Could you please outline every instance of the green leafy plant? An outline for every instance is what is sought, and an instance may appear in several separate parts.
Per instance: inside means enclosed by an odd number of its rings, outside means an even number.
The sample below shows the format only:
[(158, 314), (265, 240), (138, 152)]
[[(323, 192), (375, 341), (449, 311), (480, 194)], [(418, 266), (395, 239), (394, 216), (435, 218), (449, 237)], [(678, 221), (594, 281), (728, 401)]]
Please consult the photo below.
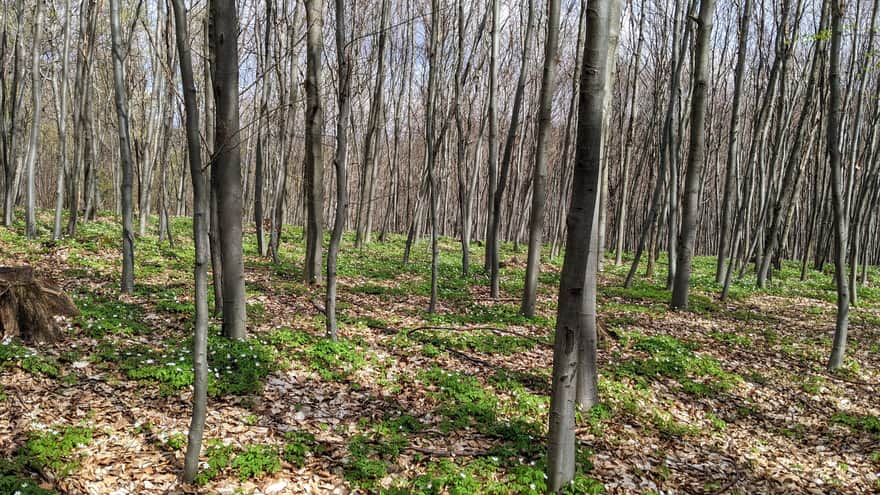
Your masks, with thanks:
[(58, 429), (49, 429), (33, 431), (28, 434), (28, 439), (17, 454), (17, 462), (31, 469), (38, 470), (48, 469), (60, 477), (68, 476), (79, 467), (78, 457), (74, 454), (78, 448), (86, 446), (91, 443), (93, 432), (91, 428), (76, 426), (69, 426)]
[(232, 467), (237, 470), (241, 481), (253, 478), (259, 478), (266, 474), (271, 474), (277, 472), (281, 469), (281, 464), (277, 447), (270, 445), (250, 445), (237, 455), (232, 462)]

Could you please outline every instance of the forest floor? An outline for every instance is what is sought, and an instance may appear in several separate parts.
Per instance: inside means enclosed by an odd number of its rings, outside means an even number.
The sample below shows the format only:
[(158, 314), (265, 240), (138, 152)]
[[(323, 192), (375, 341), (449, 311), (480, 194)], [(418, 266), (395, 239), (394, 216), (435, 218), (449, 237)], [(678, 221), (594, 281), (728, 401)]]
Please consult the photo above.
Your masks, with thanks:
[[(193, 311), (191, 223), (174, 220), (175, 245), (158, 244), (154, 232), (136, 241), (136, 294), (119, 297), (119, 227), (108, 219), (81, 225), (75, 238), (51, 243), (45, 216), (40, 241), (25, 241), (23, 224), (0, 230), (0, 265), (30, 264), (58, 280), (83, 313), (69, 324), (64, 342), (32, 349), (10, 340), (0, 344), (0, 494), (284, 493), (542, 493), (552, 340), (561, 258), (545, 262), (540, 280), (538, 317), (519, 317), (518, 302), (525, 270), (525, 253), (503, 246), (502, 299), (490, 299), (479, 245), (472, 248), (473, 274), (461, 276), (460, 247), (452, 238), (442, 240), (439, 311), (428, 315), (430, 253), (426, 242), (417, 244), (410, 264), (402, 265), (403, 240), (396, 235), (358, 250), (346, 237), (339, 262), (340, 341), (324, 340), (323, 289), (303, 285), (301, 231), (286, 228), (279, 265), (257, 255), (253, 232), (248, 232), (245, 245), (249, 340), (229, 342), (212, 333), (210, 341), (212, 375), (203, 467), (196, 486), (179, 483), (190, 413), (192, 371), (189, 353)], [(809, 271), (806, 281), (799, 281), (799, 266), (786, 264), (767, 290), (756, 290), (749, 275), (733, 286), (728, 302), (718, 302), (713, 258), (696, 259), (690, 311), (669, 312), (663, 260), (654, 278), (639, 277), (631, 290), (621, 288), (625, 268), (607, 263), (600, 280), (599, 317), (612, 336), (599, 343), (601, 403), (579, 417), (579, 474), (569, 493), (743, 494), (764, 493), (877, 493), (880, 489), (880, 409), (877, 402), (880, 356), (880, 285), (863, 288), (851, 316), (851, 336), (844, 371), (830, 375), (823, 368), (830, 349), (835, 313), (832, 274)]]

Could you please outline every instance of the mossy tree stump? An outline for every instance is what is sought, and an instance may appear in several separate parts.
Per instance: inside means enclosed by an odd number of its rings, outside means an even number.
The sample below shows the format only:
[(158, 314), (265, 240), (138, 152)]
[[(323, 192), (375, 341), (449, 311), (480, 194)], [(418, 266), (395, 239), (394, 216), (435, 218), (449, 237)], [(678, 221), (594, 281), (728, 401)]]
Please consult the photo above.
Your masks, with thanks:
[(0, 334), (5, 338), (19, 338), (28, 342), (57, 342), (61, 336), (61, 328), (57, 316), (71, 317), (80, 314), (70, 297), (56, 284), (48, 278), (37, 275), (29, 265), (20, 267), (0, 267)]

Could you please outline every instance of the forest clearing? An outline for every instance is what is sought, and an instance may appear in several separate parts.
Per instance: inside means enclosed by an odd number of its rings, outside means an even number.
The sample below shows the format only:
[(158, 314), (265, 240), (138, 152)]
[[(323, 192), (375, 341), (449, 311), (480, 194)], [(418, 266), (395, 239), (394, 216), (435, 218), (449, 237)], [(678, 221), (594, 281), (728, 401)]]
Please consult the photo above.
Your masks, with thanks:
[(880, 0), (332, 0), (3, 0), (0, 14), (0, 495), (267, 494), (845, 494), (880, 493), (880, 419), (876, 402), (880, 353), (880, 57), (877, 37)]
[[(175, 248), (145, 237), (139, 245), (136, 289), (131, 296), (118, 296), (118, 236), (114, 223), (102, 220), (84, 225), (75, 239), (35, 243), (24, 239), (23, 224), (0, 230), (1, 265), (29, 264), (58, 280), (82, 311), (57, 345), (31, 349), (6, 341), (0, 349), (3, 368), (0, 443), (5, 456), (0, 493), (63, 493), (544, 493), (546, 486), (544, 461), (556, 296), (561, 257), (544, 264), (537, 314), (533, 319), (520, 316), (515, 301), (524, 273), (524, 252), (502, 245), (501, 300), (492, 301), (484, 274), (462, 277), (454, 239), (442, 239), (440, 302), (437, 314), (428, 315), (430, 252), (420, 243), (408, 265), (402, 265), (403, 239), (397, 236), (356, 249), (347, 235), (339, 265), (339, 341), (325, 341), (321, 294), (302, 282), (298, 229), (284, 229), (290, 243), (277, 266), (258, 256), (251, 231), (244, 246), (250, 338), (240, 342), (223, 341), (212, 329), (209, 407), (203, 468), (194, 486), (178, 481), (191, 405), (192, 250), (187, 219), (174, 220)], [(579, 466), (574, 493), (872, 493), (880, 489), (880, 419), (876, 401), (880, 339), (880, 290), (867, 286), (852, 313), (851, 352), (841, 373), (831, 374), (823, 368), (833, 334), (834, 290), (830, 274), (813, 272), (801, 283), (798, 266), (786, 264), (769, 289), (756, 290), (750, 276), (735, 285), (726, 304), (717, 301), (712, 258), (697, 258), (691, 310), (678, 312), (668, 310), (662, 259), (653, 278), (639, 277), (631, 289), (622, 288), (623, 268), (608, 264), (600, 279), (598, 307), (608, 335), (598, 345), (600, 403), (578, 419)]]

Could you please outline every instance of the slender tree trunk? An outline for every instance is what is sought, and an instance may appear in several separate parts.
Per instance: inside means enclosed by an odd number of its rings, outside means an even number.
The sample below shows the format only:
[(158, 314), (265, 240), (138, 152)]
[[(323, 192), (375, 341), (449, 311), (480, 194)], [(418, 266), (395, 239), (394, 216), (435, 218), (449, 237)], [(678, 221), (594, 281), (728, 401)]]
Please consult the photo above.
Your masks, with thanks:
[(615, 247), (615, 265), (622, 265), (626, 234), (627, 220), (629, 213), (629, 193), (630, 169), (632, 158), (634, 136), (636, 119), (638, 112), (637, 102), (638, 100), (639, 86), (637, 78), (641, 67), (641, 51), (644, 40), (643, 34), (645, 19), (645, 2), (643, 1), (640, 7), (639, 21), (632, 73), (636, 80), (631, 82), (632, 86), (629, 96), (629, 116), (625, 139), (623, 160), (618, 198), (616, 242)]
[(382, 3), (380, 27), (378, 38), (376, 65), (376, 80), (370, 106), (368, 121), (364, 141), (363, 165), (361, 173), (359, 190), (360, 194), (356, 222), (356, 247), (361, 248), (365, 243), (370, 241), (371, 217), (376, 170), (376, 157), (378, 145), (378, 133), (380, 124), (380, 114), (383, 108), (384, 83), (385, 75), (385, 50), (390, 7), (387, 0)]
[(61, 239), (62, 232), (62, 216), (64, 204), (65, 177), (68, 173), (67, 148), (67, 91), (69, 75), (69, 62), (71, 19), (72, 15), (71, 8), (71, 0), (65, 0), (65, 20), (63, 40), (61, 79), (59, 87), (56, 92), (59, 102), (57, 119), (58, 125), (58, 137), (60, 149), (59, 161), (56, 182), (56, 202), (53, 226), (53, 240)]
[(837, 287), (837, 317), (832, 349), (828, 364), (828, 369), (834, 371), (842, 365), (846, 349), (849, 305), (849, 292), (846, 265), (848, 228), (843, 195), (840, 142), (840, 123), (842, 115), (840, 81), (840, 61), (843, 30), (842, 21), (846, 6), (845, 0), (827, 0), (830, 4), (832, 24), (829, 81), (830, 88), (827, 133), (827, 147), (831, 170), (834, 223), (834, 241), (835, 280)]
[(323, 152), (321, 140), (324, 126), (322, 105), (320, 98), (322, 53), (323, 49), (323, 0), (305, 0), (308, 31), (307, 36), (307, 66), (305, 84), (307, 109), (305, 123), (306, 130), (305, 151), (306, 207), (307, 211), (305, 277), (308, 284), (318, 284), (322, 268), (323, 214)]
[(752, 0), (744, 0), (739, 25), (739, 37), (737, 61), (734, 76), (734, 87), (728, 143), (725, 181), (721, 211), (720, 239), (716, 269), (716, 282), (723, 285), (726, 278), (726, 259), (728, 255), (732, 224), (733, 204), (735, 188), (735, 178), (734, 174), (739, 153), (739, 121), (746, 59), (748, 55), (748, 37)]
[(336, 175), (336, 208), (334, 225), (327, 256), (326, 321), (326, 331), (329, 338), (336, 341), (337, 335), (336, 302), (337, 274), (337, 257), (348, 213), (347, 168), (347, 131), (351, 110), (351, 72), (346, 33), (346, 7), (345, 0), (335, 0), (336, 14), (336, 28), (335, 35), (339, 82), (337, 96), (338, 112), (336, 130), (336, 150), (334, 160)]
[[(490, 38), (490, 52), (489, 81), (487, 109), (489, 124), (488, 150), (487, 228), (484, 261), (485, 270), (492, 278), (492, 273), (497, 265), (497, 240), (492, 231), (492, 225), (494, 217), (495, 198), (498, 193), (498, 122), (497, 107), (499, 48), (500, 17), (499, 0), (491, 0), (492, 18), (492, 28)], [(493, 287), (493, 297), (497, 297), (497, 293)]]
[(527, 317), (534, 317), (540, 266), (540, 256), (542, 247), (544, 215), (546, 198), (547, 152), (548, 136), (551, 125), (553, 97), (556, 84), (557, 51), (559, 34), (560, 6), (558, 0), (548, 0), (547, 7), (548, 22), (544, 48), (544, 62), (536, 132), (535, 163), (533, 173), (533, 186), (531, 210), (529, 226), (529, 242), (527, 267), (521, 311)]
[(29, 240), (37, 237), (36, 214), (36, 169), (37, 149), (39, 144), (42, 104), (42, 76), (40, 70), (40, 64), (42, 52), (40, 46), (43, 13), (42, 8), (42, 0), (36, 0), (34, 16), (33, 38), (32, 79), (32, 96), (33, 110), (27, 158), (26, 162), (27, 178), (26, 203), (26, 235)]
[(682, 210), (682, 222), (678, 242), (678, 258), (672, 295), (671, 308), (676, 309), (687, 309), (694, 244), (700, 195), (700, 176), (705, 160), (706, 149), (705, 140), (705, 131), (706, 111), (709, 79), (709, 55), (715, 0), (701, 0), (697, 23), (697, 32), (694, 59), (694, 81), (690, 119), (691, 123), (690, 142), (685, 182), (685, 192)]
[(534, 0), (529, 0), (527, 21), (523, 43), (523, 48), (519, 75), (515, 91), (510, 123), (500, 164), (499, 174), (493, 197), (492, 218), (488, 235), (487, 246), (491, 245), (492, 253), (490, 253), (491, 261), (490, 272), (491, 296), (496, 299), (499, 295), (499, 238), (501, 222), (502, 200), (507, 183), (513, 154), (513, 150), (517, 136), (523, 103), (528, 64), (535, 27), (535, 15)]
[(238, 18), (235, 0), (212, 0), (210, 4), (210, 39), (213, 92), (216, 109), (215, 133), (216, 147), (213, 157), (212, 182), (216, 194), (218, 223), (218, 238), (222, 263), (223, 335), (232, 339), (243, 339), (246, 335), (246, 314), (244, 272), (242, 250), (242, 197), (239, 108)]
[(208, 311), (207, 273), (208, 269), (208, 253), (209, 193), (206, 175), (203, 170), (199, 131), (199, 110), (190, 50), (186, 16), (183, 0), (171, 0), (174, 11), (177, 47), (179, 55), (185, 110), (187, 147), (193, 190), (193, 229), (195, 258), (194, 272), (195, 322), (193, 345), (193, 365), (194, 373), (193, 406), (184, 465), (183, 477), (186, 482), (193, 482), (198, 472), (199, 458), (206, 419), (208, 370), (207, 355)]
[(118, 129), (122, 170), (122, 252), (123, 256), (121, 289), (123, 293), (132, 293), (134, 286), (134, 252), (133, 207), (132, 189), (133, 183), (133, 169), (129, 130), (127, 102), (124, 69), (124, 57), (118, 7), (118, 0), (110, 0), (110, 19), (112, 38), (112, 52), (114, 76), (116, 114), (119, 122)]
[[(607, 0), (587, 0), (587, 32), (580, 93), (576, 156), (570, 207), (567, 219), (567, 240), (559, 294), (554, 350), (548, 442), (548, 490), (557, 494), (574, 479), (576, 454), (575, 421), (575, 404), (579, 368), (586, 368), (585, 376), (591, 381), (592, 399), (584, 405), (591, 407), (596, 399), (596, 334), (586, 331), (590, 327), (586, 310), (584, 293), (588, 286), (595, 283), (596, 273), (590, 260), (590, 241), (596, 238), (596, 210), (598, 201), (602, 142), (604, 77), (606, 70), (611, 1)], [(584, 348), (586, 352), (579, 352), (579, 346)]]

